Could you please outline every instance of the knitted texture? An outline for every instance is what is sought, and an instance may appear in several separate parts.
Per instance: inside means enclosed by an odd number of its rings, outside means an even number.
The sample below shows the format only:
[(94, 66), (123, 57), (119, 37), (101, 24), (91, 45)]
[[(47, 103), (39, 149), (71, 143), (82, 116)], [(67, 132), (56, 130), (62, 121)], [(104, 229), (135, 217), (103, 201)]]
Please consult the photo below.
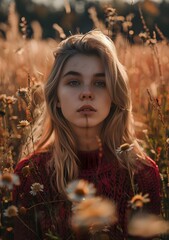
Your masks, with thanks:
[[(74, 237), (70, 224), (71, 212), (71, 203), (58, 194), (52, 192), (50, 185), (50, 176), (48, 176), (46, 169), (46, 164), (50, 159), (50, 153), (46, 152), (44, 153), (37, 153), (19, 162), (16, 167), (15, 173), (18, 174), (21, 180), (21, 185), (15, 188), (13, 194), (14, 204), (20, 207), (24, 207), (29, 210), (27, 212), (15, 221), (14, 236), (15, 234), (14, 240), (28, 240), (49, 239), (45, 233), (50, 231), (55, 234), (57, 233), (61, 240), (72, 239), (90, 239), (85, 235), (81, 235)], [(127, 225), (129, 208), (128, 207), (128, 202), (134, 195), (128, 170), (120, 166), (114, 156), (106, 151), (103, 152), (103, 156), (100, 161), (98, 157), (98, 151), (84, 152), (78, 152), (79, 163), (79, 179), (84, 179), (95, 184), (97, 191), (97, 195), (111, 199), (117, 205), (118, 217), (118, 223), (110, 229), (110, 239), (119, 240), (127, 239)], [(134, 181), (138, 193), (144, 194), (149, 193), (150, 201), (145, 210), (155, 214), (160, 214), (160, 180), (158, 168), (156, 164), (151, 159), (147, 158), (149, 165), (138, 163), (138, 170), (135, 172)], [(31, 185), (36, 182), (43, 185), (44, 187), (43, 191), (34, 196), (30, 193), (31, 189)], [(29, 166), (30, 172), (26, 175), (24, 171), (26, 166)], [(131, 238), (135, 240), (140, 238)]]

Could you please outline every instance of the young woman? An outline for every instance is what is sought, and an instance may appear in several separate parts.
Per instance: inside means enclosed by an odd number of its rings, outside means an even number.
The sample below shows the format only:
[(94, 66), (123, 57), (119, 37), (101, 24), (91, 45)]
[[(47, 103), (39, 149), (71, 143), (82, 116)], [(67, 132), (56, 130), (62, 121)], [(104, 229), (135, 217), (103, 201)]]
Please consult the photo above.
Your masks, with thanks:
[(117, 58), (115, 46), (109, 38), (99, 31), (94, 30), (84, 35), (79, 34), (71, 36), (59, 44), (55, 54), (55, 61), (52, 70), (44, 88), (45, 108), (42, 118), (42, 124), (35, 126), (37, 133), (34, 137), (34, 146), (33, 153), (18, 163), (15, 172), (20, 178), (22, 184), (14, 189), (14, 201), (19, 209), (19, 216), (15, 224), (15, 239), (48, 239), (47, 232), (58, 236), (62, 239), (90, 239), (86, 236), (78, 236), (72, 231), (70, 223), (71, 213), (71, 204), (66, 195), (65, 190), (69, 182), (75, 179), (84, 179), (94, 184), (97, 190), (97, 195), (104, 196), (117, 204), (118, 222), (110, 230), (108, 234), (110, 239), (126, 239), (127, 233), (128, 203), (136, 193), (149, 194), (150, 202), (147, 206), (147, 211), (156, 214), (160, 214), (160, 180), (158, 168), (152, 160), (145, 156), (138, 144), (134, 132), (131, 108), (132, 108), (127, 76), (124, 68)]

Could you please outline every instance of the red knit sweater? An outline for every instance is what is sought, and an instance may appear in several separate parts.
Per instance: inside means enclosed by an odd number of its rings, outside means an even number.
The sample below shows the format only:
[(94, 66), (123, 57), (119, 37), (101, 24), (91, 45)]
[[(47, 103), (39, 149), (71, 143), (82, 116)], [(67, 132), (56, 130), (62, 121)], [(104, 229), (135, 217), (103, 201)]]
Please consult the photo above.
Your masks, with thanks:
[[(15, 188), (13, 193), (14, 203), (19, 207), (24, 207), (29, 210), (27, 212), (21, 215), (20, 219), (16, 219), (14, 233), (14, 240), (28, 240), (49, 239), (45, 234), (50, 231), (55, 234), (57, 233), (61, 240), (72, 239), (89, 239), (89, 237), (84, 236), (73, 238), (73, 234), (69, 223), (71, 211), (71, 203), (67, 200), (63, 199), (59, 194), (53, 193), (50, 184), (50, 178), (46, 171), (46, 164), (50, 158), (50, 153), (37, 153), (19, 162), (15, 169), (15, 173), (18, 174), (21, 180), (21, 185)], [(133, 196), (130, 178), (127, 170), (119, 166), (118, 162), (112, 154), (104, 153), (101, 161), (98, 165), (98, 151), (94, 151), (90, 152), (78, 152), (79, 162), (79, 179), (84, 179), (94, 183), (97, 190), (97, 194), (104, 196), (116, 202), (117, 206), (119, 220), (117, 225), (113, 226), (110, 232), (110, 239), (119, 240), (126, 239), (127, 233), (126, 229), (128, 216), (128, 202)], [(144, 194), (149, 193), (149, 195), (151, 202), (146, 206), (148, 211), (155, 214), (160, 214), (160, 179), (157, 165), (152, 160), (148, 159), (149, 165), (138, 163), (138, 168), (135, 173), (134, 182), (138, 193)], [(44, 185), (44, 190), (35, 196), (30, 193), (31, 189), (31, 185), (36, 182)], [(24, 167), (29, 165), (31, 169), (33, 164), (34, 169), (31, 173), (27, 175)], [(32, 206), (36, 204), (33, 208)]]

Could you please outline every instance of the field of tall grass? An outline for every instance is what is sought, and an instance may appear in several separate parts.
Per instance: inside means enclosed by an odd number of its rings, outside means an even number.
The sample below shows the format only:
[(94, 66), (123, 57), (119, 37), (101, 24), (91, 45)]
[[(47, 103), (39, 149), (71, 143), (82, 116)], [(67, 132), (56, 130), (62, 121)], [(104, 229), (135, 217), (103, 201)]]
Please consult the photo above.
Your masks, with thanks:
[[(31, 40), (26, 38), (26, 29), (27, 25), (26, 21), (23, 17), (19, 26), (19, 18), (12, 5), (9, 12), (8, 24), (0, 24), (0, 28), (5, 31), (6, 39), (0, 37), (0, 175), (7, 171), (13, 173), (13, 169), (19, 159), (19, 153), (27, 132), (27, 128), (38, 113), (36, 109), (42, 100), (41, 92), (41, 86), (46, 80), (54, 59), (53, 54), (60, 40), (52, 39), (42, 39), (42, 30), (40, 26), (37, 22), (32, 23), (32, 27), (34, 32), (34, 36)], [(163, 192), (162, 203), (162, 213), (165, 219), (169, 220), (169, 125), (169, 46), (168, 41), (163, 35), (161, 41), (156, 41), (155, 34), (152, 38), (148, 35), (139, 38), (139, 43), (135, 44), (130, 44), (127, 38), (118, 33), (115, 39), (115, 43), (120, 60), (126, 67), (129, 78), (133, 103), (133, 113), (135, 121), (136, 132), (141, 144), (147, 153), (158, 165), (160, 169)], [(1, 190), (0, 194), (3, 201), (10, 202), (10, 195)], [(98, 23), (95, 18), (94, 26), (99, 27)], [(143, 23), (143, 32), (148, 32)], [(63, 36), (61, 29), (57, 28), (60, 32)]]

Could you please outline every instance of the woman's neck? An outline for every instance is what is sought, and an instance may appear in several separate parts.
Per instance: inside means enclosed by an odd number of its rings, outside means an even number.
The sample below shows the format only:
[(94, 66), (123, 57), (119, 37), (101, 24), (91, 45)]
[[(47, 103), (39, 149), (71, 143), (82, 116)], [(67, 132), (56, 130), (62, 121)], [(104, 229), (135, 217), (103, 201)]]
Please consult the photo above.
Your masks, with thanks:
[(90, 151), (95, 150), (99, 148), (98, 139), (98, 134), (99, 136), (98, 132), (94, 131), (93, 132), (90, 128), (88, 129), (82, 129), (82, 131), (78, 132), (77, 134), (76, 132), (76, 137), (78, 150), (83, 151)]
[(78, 150), (83, 151), (90, 151), (98, 149), (98, 143), (96, 137), (94, 137), (90, 139), (84, 139), (86, 138), (78, 140)]

